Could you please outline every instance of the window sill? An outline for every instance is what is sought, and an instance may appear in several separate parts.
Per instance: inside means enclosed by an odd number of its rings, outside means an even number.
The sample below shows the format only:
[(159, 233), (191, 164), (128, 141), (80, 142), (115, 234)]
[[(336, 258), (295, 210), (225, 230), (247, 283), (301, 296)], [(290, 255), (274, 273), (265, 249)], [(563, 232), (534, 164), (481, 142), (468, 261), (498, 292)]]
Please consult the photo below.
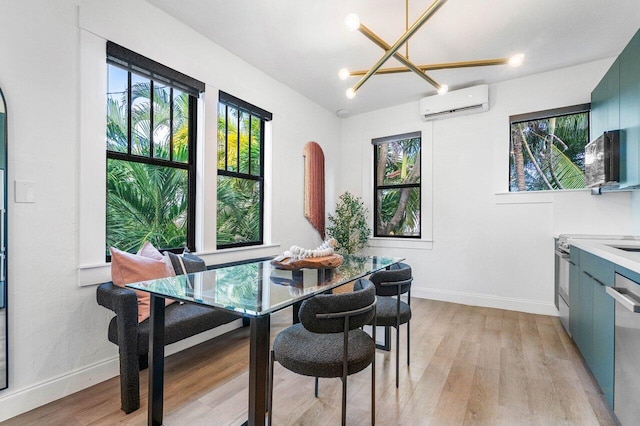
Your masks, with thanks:
[(433, 247), (433, 241), (431, 240), (418, 239), (400, 238), (393, 238), (371, 237), (368, 241), (368, 246), (374, 248), (401, 248), (408, 249), (431, 250)]
[(533, 192), (517, 192), (495, 193), (495, 202), (497, 205), (504, 204), (531, 204), (552, 203), (553, 201), (554, 191), (537, 191)]
[[(274, 256), (279, 254), (280, 243), (266, 244), (258, 246), (252, 246), (233, 248), (208, 252), (194, 253), (204, 260), (207, 265), (215, 264), (219, 264), (241, 260), (244, 256), (241, 254), (247, 254), (251, 258)], [(78, 286), (92, 286), (111, 281), (111, 264), (106, 262), (102, 264), (86, 265), (80, 265), (78, 268)]]

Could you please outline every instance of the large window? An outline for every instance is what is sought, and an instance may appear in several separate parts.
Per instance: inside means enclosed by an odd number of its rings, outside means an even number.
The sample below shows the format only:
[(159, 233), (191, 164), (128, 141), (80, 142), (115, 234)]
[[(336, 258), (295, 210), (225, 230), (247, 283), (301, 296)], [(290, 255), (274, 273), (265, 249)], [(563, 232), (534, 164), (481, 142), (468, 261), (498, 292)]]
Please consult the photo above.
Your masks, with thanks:
[(198, 95), (204, 90), (204, 84), (115, 44), (108, 42), (107, 47), (108, 82), (107, 87), (107, 203), (106, 246), (114, 246), (126, 251), (136, 251), (146, 240), (162, 249), (195, 249), (195, 214), (196, 112)]
[(375, 183), (374, 194), (374, 237), (400, 237), (421, 238), (421, 132), (415, 132), (388, 137), (373, 139), (372, 143), (374, 147), (374, 178)]
[(590, 103), (575, 106), (520, 115), (510, 116), (510, 144), (509, 191), (529, 191), (574, 189), (585, 188), (584, 163), (584, 147), (589, 141), (589, 117)]
[(263, 244), (264, 193), (264, 148), (265, 122), (271, 120), (272, 114), (224, 92), (220, 92), (218, 108), (217, 207), (217, 248), (224, 248)]

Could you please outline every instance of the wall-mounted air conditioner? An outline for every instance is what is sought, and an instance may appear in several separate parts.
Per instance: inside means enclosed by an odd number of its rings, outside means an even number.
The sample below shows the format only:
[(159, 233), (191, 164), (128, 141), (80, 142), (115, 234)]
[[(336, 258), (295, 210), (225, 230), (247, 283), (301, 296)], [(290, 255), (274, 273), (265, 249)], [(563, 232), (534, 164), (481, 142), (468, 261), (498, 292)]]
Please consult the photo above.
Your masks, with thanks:
[(453, 91), (441, 95), (434, 95), (420, 99), (420, 115), (426, 120), (433, 120), (488, 111), (489, 109), (489, 92), (488, 85), (481, 85)]

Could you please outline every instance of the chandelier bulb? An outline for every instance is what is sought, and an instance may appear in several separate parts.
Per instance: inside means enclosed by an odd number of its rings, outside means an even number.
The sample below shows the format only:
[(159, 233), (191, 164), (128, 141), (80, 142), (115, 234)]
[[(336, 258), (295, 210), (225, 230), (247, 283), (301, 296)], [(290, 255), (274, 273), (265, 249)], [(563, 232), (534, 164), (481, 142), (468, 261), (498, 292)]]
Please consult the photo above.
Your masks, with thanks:
[(444, 84), (442, 85), (440, 85), (440, 86), (437, 91), (437, 92), (439, 95), (443, 95), (447, 93), (449, 88), (448, 89), (448, 85)]
[(508, 62), (510, 66), (514, 67), (518, 67), (523, 64), (525, 55), (521, 53), (520, 54), (512, 55), (514, 56), (510, 57)]
[(350, 77), (350, 72), (347, 68), (343, 68), (339, 70), (338, 75), (340, 79), (341, 80), (345, 80)]
[(352, 88), (348, 88), (346, 92), (346, 97), (349, 99), (354, 99), (356, 95), (356, 91)]
[(358, 16), (354, 13), (351, 13), (346, 16), (345, 21), (345, 25), (348, 31), (353, 31), (357, 30), (360, 26), (360, 21)]

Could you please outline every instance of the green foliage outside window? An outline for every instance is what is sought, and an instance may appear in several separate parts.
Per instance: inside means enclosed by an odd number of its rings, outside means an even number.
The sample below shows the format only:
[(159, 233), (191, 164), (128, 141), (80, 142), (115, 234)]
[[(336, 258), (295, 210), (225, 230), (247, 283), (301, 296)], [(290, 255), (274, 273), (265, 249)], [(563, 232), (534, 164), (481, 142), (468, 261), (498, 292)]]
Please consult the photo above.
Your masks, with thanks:
[(577, 113), (515, 122), (511, 123), (509, 186), (510, 191), (527, 191), (573, 189), (585, 188), (584, 163), (584, 147), (589, 141), (589, 111)]
[(377, 143), (374, 139), (375, 159), (375, 223), (375, 236), (402, 237), (420, 237), (421, 227), (421, 137), (417, 134), (412, 134), (409, 138), (399, 134), (398, 139)]
[[(189, 159), (189, 95), (173, 88), (173, 98), (168, 87), (154, 81), (152, 102), (152, 84), (149, 79), (132, 74), (131, 95), (130, 130), (128, 126), (128, 94), (127, 71), (109, 64), (109, 79), (107, 99), (107, 151), (127, 155), (126, 159), (107, 157), (107, 208), (106, 239), (107, 247), (114, 246), (126, 251), (136, 251), (146, 240), (162, 249), (183, 247), (187, 245), (188, 175), (186, 168), (171, 166), (176, 163), (187, 164)], [(167, 166), (147, 163), (145, 159), (167, 160)], [(129, 142), (129, 130), (132, 136)], [(150, 145), (153, 139), (153, 151)], [(127, 154), (130, 145), (131, 153)]]
[(261, 167), (263, 144), (263, 119), (241, 109), (220, 102), (218, 112), (218, 147), (217, 166), (218, 170), (217, 189), (217, 247), (240, 245), (258, 244), (262, 242), (262, 216), (263, 180)]

